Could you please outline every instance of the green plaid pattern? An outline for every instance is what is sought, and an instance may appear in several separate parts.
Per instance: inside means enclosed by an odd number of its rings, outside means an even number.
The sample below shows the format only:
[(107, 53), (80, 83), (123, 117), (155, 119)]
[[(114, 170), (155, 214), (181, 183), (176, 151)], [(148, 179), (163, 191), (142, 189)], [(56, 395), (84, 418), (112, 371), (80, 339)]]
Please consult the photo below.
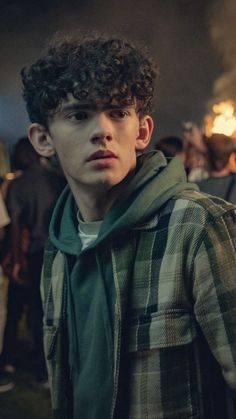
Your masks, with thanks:
[[(179, 193), (167, 202), (149, 222), (114, 237), (113, 242), (106, 245), (110, 248), (116, 296), (114, 338), (114, 396), (110, 418), (128, 419), (183, 419), (187, 418), (218, 419), (236, 418), (236, 225), (235, 207), (217, 198), (190, 190)], [(54, 418), (71, 418), (68, 387), (69, 377), (67, 366), (66, 329), (65, 317), (66, 309), (66, 282), (63, 278), (64, 272), (64, 258), (49, 242), (46, 248), (42, 282), (42, 292), (44, 303), (45, 347), (51, 377)], [(122, 403), (120, 378), (123, 370), (127, 375), (126, 382), (129, 406), (126, 416), (122, 413)], [(98, 252), (102, 266), (102, 252)]]

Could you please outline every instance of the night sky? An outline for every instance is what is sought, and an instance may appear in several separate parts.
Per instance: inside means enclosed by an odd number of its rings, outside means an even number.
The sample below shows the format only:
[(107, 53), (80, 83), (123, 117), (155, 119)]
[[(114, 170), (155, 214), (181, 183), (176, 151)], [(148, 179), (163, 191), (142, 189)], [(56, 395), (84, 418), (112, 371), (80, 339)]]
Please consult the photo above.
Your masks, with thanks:
[(0, 141), (10, 145), (27, 132), (28, 120), (21, 94), (20, 70), (23, 66), (28, 65), (37, 59), (47, 40), (57, 31), (69, 32), (77, 29), (98, 30), (111, 35), (118, 34), (123, 35), (133, 42), (138, 42), (148, 46), (158, 65), (160, 74), (158, 79), (154, 114), (155, 126), (155, 139), (164, 135), (181, 134), (181, 121), (192, 120), (200, 124), (210, 102), (214, 98), (228, 97), (231, 93), (236, 97), (236, 76), (234, 64), (236, 57), (235, 37), (236, 7), (236, 0), (122, 0), (118, 1), (106, 0), (8, 0), (0, 8), (0, 56), (1, 60), (0, 73)]

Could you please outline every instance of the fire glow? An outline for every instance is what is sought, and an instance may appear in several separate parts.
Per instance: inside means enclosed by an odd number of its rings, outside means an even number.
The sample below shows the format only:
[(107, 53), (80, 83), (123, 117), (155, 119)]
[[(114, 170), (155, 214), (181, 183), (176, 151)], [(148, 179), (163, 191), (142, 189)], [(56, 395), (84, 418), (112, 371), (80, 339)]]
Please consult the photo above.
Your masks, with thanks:
[(215, 133), (219, 133), (224, 134), (231, 137), (236, 138), (236, 114), (234, 102), (229, 100), (217, 103), (213, 105), (211, 115), (207, 115), (205, 118), (205, 135), (208, 137)]

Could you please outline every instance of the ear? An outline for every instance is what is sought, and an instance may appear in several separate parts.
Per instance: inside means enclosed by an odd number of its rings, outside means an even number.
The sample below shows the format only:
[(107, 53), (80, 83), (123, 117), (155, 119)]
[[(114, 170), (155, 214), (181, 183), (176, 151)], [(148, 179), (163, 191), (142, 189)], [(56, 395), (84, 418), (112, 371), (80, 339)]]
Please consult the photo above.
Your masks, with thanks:
[(147, 147), (151, 139), (151, 137), (153, 130), (154, 125), (153, 120), (150, 115), (145, 115), (144, 117), (140, 119), (139, 133), (137, 138), (136, 141), (136, 151), (141, 151)]
[(36, 123), (32, 123), (34, 124), (31, 124), (28, 130), (28, 136), (33, 146), (38, 153), (39, 154), (44, 157), (50, 157), (55, 154), (55, 151), (52, 140), (49, 133), (48, 132), (45, 127), (40, 124)]

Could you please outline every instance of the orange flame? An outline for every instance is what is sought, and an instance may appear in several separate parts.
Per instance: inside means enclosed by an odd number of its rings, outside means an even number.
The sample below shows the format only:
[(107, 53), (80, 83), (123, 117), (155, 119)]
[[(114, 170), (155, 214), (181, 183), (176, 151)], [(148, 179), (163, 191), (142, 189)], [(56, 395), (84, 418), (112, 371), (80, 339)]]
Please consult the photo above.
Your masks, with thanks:
[(226, 135), (232, 137), (236, 138), (236, 113), (235, 109), (234, 102), (229, 100), (214, 104), (212, 108), (212, 113), (206, 116), (204, 121), (205, 129), (205, 135), (209, 137), (214, 133), (221, 133)]

